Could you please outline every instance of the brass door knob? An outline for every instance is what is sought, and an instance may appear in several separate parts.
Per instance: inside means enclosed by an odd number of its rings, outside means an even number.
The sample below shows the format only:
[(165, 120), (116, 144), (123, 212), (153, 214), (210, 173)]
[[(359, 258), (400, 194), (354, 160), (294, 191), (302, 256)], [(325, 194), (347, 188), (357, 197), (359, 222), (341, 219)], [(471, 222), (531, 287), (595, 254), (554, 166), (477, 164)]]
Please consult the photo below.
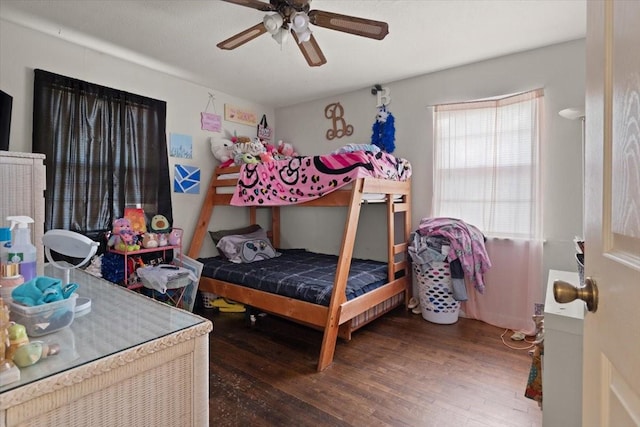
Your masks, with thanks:
[(567, 282), (560, 280), (555, 280), (553, 284), (553, 291), (554, 299), (559, 303), (568, 303), (578, 299), (582, 300), (586, 303), (588, 311), (594, 313), (597, 311), (598, 301), (598, 289), (595, 281), (590, 278), (585, 278), (585, 287), (577, 287)]

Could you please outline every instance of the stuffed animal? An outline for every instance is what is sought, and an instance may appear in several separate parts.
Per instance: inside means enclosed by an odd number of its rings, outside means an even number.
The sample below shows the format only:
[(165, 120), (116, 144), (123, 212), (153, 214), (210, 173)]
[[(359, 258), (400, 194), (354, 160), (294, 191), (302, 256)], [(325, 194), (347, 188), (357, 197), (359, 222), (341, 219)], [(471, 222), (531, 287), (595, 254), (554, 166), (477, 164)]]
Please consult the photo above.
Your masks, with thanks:
[(120, 241), (113, 247), (117, 250), (124, 251), (136, 251), (140, 249), (140, 245), (137, 242), (137, 235), (131, 230), (124, 230), (119, 233)]
[(271, 153), (267, 152), (263, 153), (262, 152), (259, 156), (261, 162), (264, 163), (271, 162), (275, 160), (273, 155)]
[(159, 245), (156, 233), (155, 233), (148, 232), (143, 234), (142, 239), (142, 246), (145, 248), (155, 248)]
[(111, 234), (108, 241), (107, 240), (107, 245), (112, 247), (117, 250), (123, 250), (127, 249), (127, 242), (134, 244), (133, 240), (135, 239), (135, 234), (131, 228), (131, 222), (126, 218), (119, 218), (114, 220), (111, 229)]
[(175, 228), (169, 233), (168, 240), (169, 245), (175, 246), (179, 246), (181, 243), (181, 238), (184, 230)]
[(234, 136), (231, 139), (234, 144), (250, 143), (251, 142), (251, 138), (250, 137), (242, 136), (237, 136), (234, 132)]
[(260, 162), (260, 157), (247, 153), (236, 154), (235, 160), (236, 164), (242, 165), (243, 164), (256, 164)]
[(284, 142), (285, 141), (280, 140), (278, 143), (277, 152), (286, 157), (294, 157), (298, 156), (298, 154), (294, 149), (292, 145), (292, 144)]
[(160, 247), (167, 246), (168, 244), (168, 238), (166, 233), (162, 233), (158, 234), (158, 246)]
[(232, 141), (225, 139), (217, 139), (211, 138), (210, 142), (211, 146), (211, 150), (214, 156), (220, 163), (219, 167), (223, 168), (234, 165), (234, 149)]
[(276, 155), (278, 154), (276, 148), (276, 147), (271, 144), (267, 143), (264, 144), (266, 152), (260, 153), (260, 156), (259, 154), (260, 159), (263, 163), (270, 162), (277, 160)]
[(372, 132), (371, 143), (387, 153), (392, 153), (395, 149), (395, 120), (391, 112), (387, 111), (386, 106), (384, 106), (378, 108), (376, 119), (372, 128)]
[(168, 231), (170, 227), (170, 224), (166, 217), (162, 215), (154, 215), (151, 220), (150, 227), (153, 232), (159, 233), (163, 233)]
[(248, 142), (240, 142), (233, 145), (235, 155), (236, 154), (250, 154), (257, 157), (262, 153), (266, 152), (266, 148), (260, 139), (256, 138), (255, 140)]

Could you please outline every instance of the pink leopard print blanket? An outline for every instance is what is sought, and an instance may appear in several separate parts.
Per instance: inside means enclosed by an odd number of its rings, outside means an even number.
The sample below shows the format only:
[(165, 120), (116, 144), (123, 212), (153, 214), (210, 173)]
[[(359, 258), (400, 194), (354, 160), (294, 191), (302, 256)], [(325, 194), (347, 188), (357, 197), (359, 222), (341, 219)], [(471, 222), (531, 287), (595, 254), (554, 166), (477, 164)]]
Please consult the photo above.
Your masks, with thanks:
[(240, 177), (231, 201), (231, 205), (242, 206), (252, 205), (275, 206), (297, 204), (313, 200), (342, 187), (361, 177), (372, 177), (393, 180), (407, 180), (411, 175), (411, 167), (408, 161), (383, 152), (354, 151), (349, 153), (333, 154), (318, 156), (298, 157), (270, 162), (243, 165), (240, 171)]

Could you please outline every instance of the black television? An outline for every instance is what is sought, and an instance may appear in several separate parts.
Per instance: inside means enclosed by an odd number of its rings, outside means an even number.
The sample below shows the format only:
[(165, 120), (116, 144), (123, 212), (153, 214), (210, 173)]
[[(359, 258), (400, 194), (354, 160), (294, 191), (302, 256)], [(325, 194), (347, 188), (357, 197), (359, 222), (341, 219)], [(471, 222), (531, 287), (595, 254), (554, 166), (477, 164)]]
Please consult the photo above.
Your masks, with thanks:
[(0, 91), (0, 150), (8, 151), (9, 147), (9, 141), (11, 121), (12, 102), (13, 98), (8, 94), (1, 90)]

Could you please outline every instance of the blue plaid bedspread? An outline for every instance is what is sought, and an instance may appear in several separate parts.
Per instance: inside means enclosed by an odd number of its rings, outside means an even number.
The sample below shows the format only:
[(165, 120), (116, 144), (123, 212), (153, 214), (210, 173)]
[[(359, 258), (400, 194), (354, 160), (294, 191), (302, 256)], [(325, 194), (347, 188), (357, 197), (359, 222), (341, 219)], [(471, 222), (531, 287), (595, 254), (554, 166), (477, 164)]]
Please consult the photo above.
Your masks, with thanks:
[[(303, 249), (285, 249), (278, 251), (283, 254), (278, 257), (251, 263), (241, 264), (232, 263), (219, 257), (203, 258), (197, 260), (204, 264), (202, 275), (208, 277), (257, 289), (264, 291), (321, 305), (328, 306), (331, 298), (338, 260), (337, 256), (310, 252)], [(351, 263), (346, 290), (347, 301), (379, 287), (387, 282), (387, 264), (382, 262), (354, 258)]]

